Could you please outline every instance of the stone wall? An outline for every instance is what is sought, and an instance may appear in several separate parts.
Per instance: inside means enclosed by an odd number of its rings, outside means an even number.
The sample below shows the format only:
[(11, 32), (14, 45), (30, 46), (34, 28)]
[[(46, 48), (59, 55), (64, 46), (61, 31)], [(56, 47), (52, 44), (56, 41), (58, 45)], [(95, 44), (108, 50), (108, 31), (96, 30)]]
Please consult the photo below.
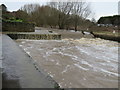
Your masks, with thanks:
[(2, 21), (2, 31), (5, 32), (34, 32), (35, 30), (34, 24), (27, 23), (19, 22), (8, 22)]
[(27, 34), (15, 33), (17, 34), (13, 33), (14, 34), (11, 33), (6, 34), (13, 39), (27, 39), (40, 40), (60, 40), (61, 39), (61, 35), (59, 34)]

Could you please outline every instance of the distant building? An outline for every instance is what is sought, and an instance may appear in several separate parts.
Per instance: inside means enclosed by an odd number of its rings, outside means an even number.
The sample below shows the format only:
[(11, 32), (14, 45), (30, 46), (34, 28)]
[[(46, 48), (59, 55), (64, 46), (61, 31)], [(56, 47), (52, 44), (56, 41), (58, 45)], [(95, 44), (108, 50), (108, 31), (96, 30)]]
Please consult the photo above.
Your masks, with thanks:
[(0, 23), (2, 19), (2, 6), (0, 4)]
[(0, 4), (0, 13), (2, 10), (2, 6)]
[(111, 24), (97, 24), (97, 26), (109, 27), (114, 26)]
[(0, 8), (2, 11), (7, 11), (7, 7), (3, 4), (2, 5), (1, 3)]

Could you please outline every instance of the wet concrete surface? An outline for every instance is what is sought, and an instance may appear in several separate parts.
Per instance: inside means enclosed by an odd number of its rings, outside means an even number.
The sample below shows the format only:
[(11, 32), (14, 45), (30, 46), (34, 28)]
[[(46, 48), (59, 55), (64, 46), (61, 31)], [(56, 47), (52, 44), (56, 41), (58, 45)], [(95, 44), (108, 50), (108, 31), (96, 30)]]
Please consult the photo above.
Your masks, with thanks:
[(2, 87), (2, 34), (0, 34), (0, 90)]
[(18, 47), (16, 43), (10, 38), (6, 35), (2, 35), (2, 48), (3, 62), (2, 62), (4, 70), (3, 68), (3, 88), (55, 88), (56, 84), (57, 85), (55, 81), (41, 70), (40, 71), (40, 67), (39, 66), (39, 71), (36, 67), (33, 61), (22, 49)]
[(62, 88), (118, 88), (118, 44), (119, 43), (110, 41), (97, 38), (96, 39), (90, 38), (83, 38), (79, 39), (73, 39), (53, 40), (50, 41), (46, 40), (18, 40), (16, 41), (23, 50), (30, 55), (33, 59), (40, 67), (44, 69), (44, 71), (48, 73), (53, 79), (57, 81)]

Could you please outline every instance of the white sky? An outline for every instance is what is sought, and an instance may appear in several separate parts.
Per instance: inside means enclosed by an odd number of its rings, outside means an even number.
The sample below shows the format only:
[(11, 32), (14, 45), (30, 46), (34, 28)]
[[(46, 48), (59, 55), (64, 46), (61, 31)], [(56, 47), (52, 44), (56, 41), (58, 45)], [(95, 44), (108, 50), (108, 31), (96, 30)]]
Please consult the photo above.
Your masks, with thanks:
[[(120, 1), (120, 0), (85, 0), (91, 3), (91, 8), (92, 10), (95, 14), (96, 15), (92, 15), (92, 17), (95, 16), (93, 17), (97, 20), (102, 16), (117, 15), (118, 13), (118, 1)], [(21, 9), (19, 8), (25, 4), (32, 3), (34, 3), (44, 4), (48, 1), (51, 1), (49, 0), (8, 0), (10, 1), (6, 0), (0, 0), (0, 4), (5, 4), (8, 8), (9, 11), (15, 11), (19, 9)], [(81, 1), (79, 0), (70, 0), (73, 1)], [(54, 1), (59, 1), (57, 0), (51, 0)], [(69, 0), (65, 0), (67, 1)]]

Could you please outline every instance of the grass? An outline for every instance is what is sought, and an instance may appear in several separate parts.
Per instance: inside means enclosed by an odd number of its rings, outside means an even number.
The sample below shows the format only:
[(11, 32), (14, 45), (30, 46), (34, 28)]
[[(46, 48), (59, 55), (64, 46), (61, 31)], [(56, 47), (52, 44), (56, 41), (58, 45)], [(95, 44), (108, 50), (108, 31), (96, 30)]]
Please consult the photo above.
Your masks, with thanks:
[(92, 33), (99, 35), (104, 35), (114, 37), (119, 37), (118, 32), (115, 33), (107, 31), (95, 31)]
[(119, 32), (114, 33), (109, 31), (98, 31), (100, 32), (97, 31), (92, 32), (94, 33), (95, 37), (102, 38), (103, 39), (115, 41), (120, 42), (120, 39)]

